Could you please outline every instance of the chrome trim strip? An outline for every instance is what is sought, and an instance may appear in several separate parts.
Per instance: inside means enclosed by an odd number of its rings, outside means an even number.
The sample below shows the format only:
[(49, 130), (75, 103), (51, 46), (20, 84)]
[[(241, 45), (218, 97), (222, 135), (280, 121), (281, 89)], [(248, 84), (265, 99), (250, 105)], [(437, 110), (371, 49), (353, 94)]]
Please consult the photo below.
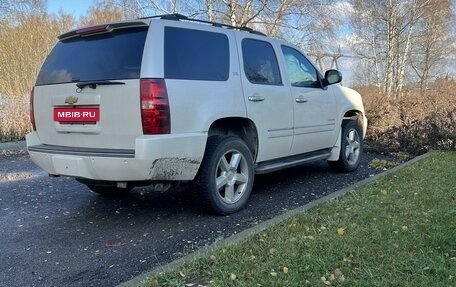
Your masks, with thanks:
[(295, 131), (294, 135), (312, 134), (326, 132), (331, 132), (335, 130), (331, 129), (326, 129), (324, 130), (313, 131), (307, 132), (297, 132)]
[(51, 145), (42, 144), (44, 145), (29, 146), (27, 151), (36, 152), (53, 154), (70, 155), (84, 156), (103, 157), (131, 158), (135, 158), (135, 150), (121, 149), (113, 149), (93, 148), (71, 147)]
[(303, 126), (295, 127), (294, 129), (310, 128), (320, 127), (333, 126), (336, 124), (334, 123), (327, 123), (329, 124), (315, 125), (307, 126)]
[(268, 132), (272, 132), (283, 131), (293, 130), (293, 128), (291, 127), (289, 128), (280, 128), (272, 129), (268, 130)]

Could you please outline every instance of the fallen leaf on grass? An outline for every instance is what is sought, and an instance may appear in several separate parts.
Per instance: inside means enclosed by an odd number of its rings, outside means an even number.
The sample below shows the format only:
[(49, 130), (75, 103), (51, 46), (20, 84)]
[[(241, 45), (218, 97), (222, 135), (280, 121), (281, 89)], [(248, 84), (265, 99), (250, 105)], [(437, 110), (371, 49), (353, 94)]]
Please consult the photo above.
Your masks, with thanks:
[(288, 274), (289, 272), (289, 268), (285, 267), (283, 267), (283, 272), (284, 274)]
[(335, 269), (332, 275), (333, 275), (335, 280), (337, 280), (344, 283), (345, 279), (344, 275), (341, 270), (337, 268), (338, 269)]
[(344, 282), (345, 280), (344, 274), (343, 274), (341, 270), (337, 268), (328, 276), (323, 276), (321, 277), (321, 281), (326, 285), (332, 285), (333, 282)]
[(179, 274), (182, 278), (185, 278), (186, 276), (184, 272), (182, 271), (180, 271)]
[(339, 227), (337, 230), (338, 235), (343, 236), (345, 232), (345, 228), (343, 227)]
[(321, 280), (324, 284), (329, 286), (330, 284), (331, 286), (331, 282), (329, 280), (328, 281), (324, 275), (323, 277), (322, 275)]
[(233, 281), (236, 280), (237, 276), (235, 274), (231, 273), (230, 275), (230, 279)]
[(277, 272), (273, 271), (274, 272), (270, 272), (270, 275), (274, 277), (277, 277)]
[(388, 191), (386, 190), (381, 190), (381, 194), (385, 196), (387, 196), (388, 195)]

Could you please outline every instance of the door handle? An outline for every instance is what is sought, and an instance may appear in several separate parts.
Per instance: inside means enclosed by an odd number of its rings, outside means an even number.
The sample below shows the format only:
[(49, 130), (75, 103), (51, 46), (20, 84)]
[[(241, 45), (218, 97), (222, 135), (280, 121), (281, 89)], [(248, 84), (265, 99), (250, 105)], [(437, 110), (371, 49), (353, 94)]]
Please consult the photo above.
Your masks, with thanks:
[(260, 102), (265, 100), (265, 98), (260, 96), (249, 96), (248, 99), (249, 101), (256, 102)]
[(304, 103), (308, 102), (308, 100), (304, 98), (300, 97), (296, 98), (295, 97), (295, 101), (298, 103)]

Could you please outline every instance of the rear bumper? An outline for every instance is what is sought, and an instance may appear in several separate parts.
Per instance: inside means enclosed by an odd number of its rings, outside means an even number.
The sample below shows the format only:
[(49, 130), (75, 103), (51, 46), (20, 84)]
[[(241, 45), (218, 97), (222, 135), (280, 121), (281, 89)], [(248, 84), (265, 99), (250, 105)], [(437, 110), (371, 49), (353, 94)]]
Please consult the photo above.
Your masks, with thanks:
[(26, 136), (27, 147), (32, 161), (49, 174), (66, 176), (96, 180), (113, 181), (181, 181), (193, 180), (198, 170), (203, 157), (207, 137), (207, 133), (193, 133), (172, 135), (144, 136), (136, 138), (134, 150), (98, 149), (67, 147), (43, 144), (35, 131)]

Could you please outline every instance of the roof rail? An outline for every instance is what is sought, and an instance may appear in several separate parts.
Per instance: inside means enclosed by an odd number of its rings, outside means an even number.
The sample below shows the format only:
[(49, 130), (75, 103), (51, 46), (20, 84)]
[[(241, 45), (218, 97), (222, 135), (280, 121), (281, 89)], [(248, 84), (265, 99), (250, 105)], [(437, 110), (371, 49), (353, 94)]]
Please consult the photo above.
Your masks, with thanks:
[(190, 18), (184, 15), (177, 13), (173, 13), (175, 14), (166, 14), (146, 17), (138, 18), (141, 19), (148, 19), (157, 18), (167, 20), (181, 21), (185, 21), (201, 23), (208, 24), (217, 27), (232, 29), (249, 32), (249, 33), (261, 35), (266, 36), (264, 33), (254, 30), (251, 28), (243, 26), (239, 27), (234, 26), (226, 24), (197, 19), (193, 18)]

